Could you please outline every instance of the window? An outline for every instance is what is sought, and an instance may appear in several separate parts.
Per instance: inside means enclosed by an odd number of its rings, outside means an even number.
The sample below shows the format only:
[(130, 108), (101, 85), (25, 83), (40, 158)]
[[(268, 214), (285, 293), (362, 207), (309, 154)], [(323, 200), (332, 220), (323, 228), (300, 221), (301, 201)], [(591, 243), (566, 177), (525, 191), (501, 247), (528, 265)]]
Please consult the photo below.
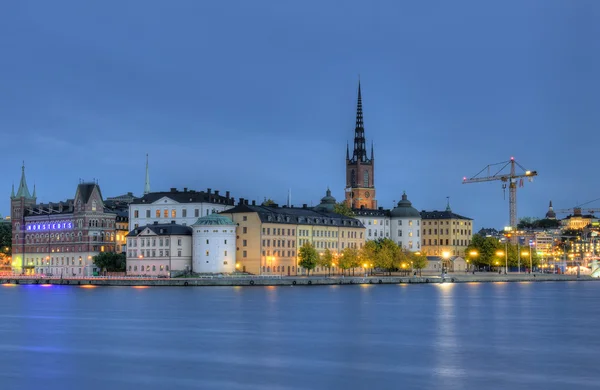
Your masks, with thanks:
[(209, 252), (210, 251), (206, 250), (206, 256), (209, 256)]
[(178, 240), (178, 246), (181, 246), (182, 244), (182, 240), (180, 237)]
[(227, 240), (225, 238), (224, 242), (225, 246), (227, 244)]
[(199, 217), (200, 210), (199, 209), (195, 209), (194, 212), (195, 217)]
[(164, 218), (168, 218), (168, 211), (169, 210), (165, 209), (163, 211), (163, 216)]
[(369, 187), (369, 171), (365, 169), (363, 179), (363, 183), (364, 187)]
[(247, 216), (243, 216), (243, 221), (247, 221)]
[(187, 209), (183, 209), (182, 212), (182, 217), (185, 217), (183, 218), (187, 217)]
[(171, 211), (171, 218), (176, 218), (176, 211), (177, 210), (173, 209)]
[(182, 255), (182, 251), (180, 250), (178, 250), (178, 257), (181, 257)]
[(146, 210), (146, 218), (150, 218), (151, 212), (150, 210)]
[(243, 232), (244, 234), (247, 233), (247, 227), (243, 227)]
[(247, 256), (247, 251), (244, 250), (243, 253), (243, 258), (246, 258)]
[(226, 249), (224, 252), (224, 256), (227, 256), (227, 252)]
[(156, 218), (160, 218), (160, 211), (158, 208), (155, 212), (155, 214)]
[(246, 247), (247, 245), (247, 240), (243, 240), (243, 246)]
[(139, 218), (139, 212), (138, 210), (134, 210), (134, 218)]
[(95, 200), (93, 200), (92, 203), (92, 211), (96, 211), (97, 207), (97, 204)]

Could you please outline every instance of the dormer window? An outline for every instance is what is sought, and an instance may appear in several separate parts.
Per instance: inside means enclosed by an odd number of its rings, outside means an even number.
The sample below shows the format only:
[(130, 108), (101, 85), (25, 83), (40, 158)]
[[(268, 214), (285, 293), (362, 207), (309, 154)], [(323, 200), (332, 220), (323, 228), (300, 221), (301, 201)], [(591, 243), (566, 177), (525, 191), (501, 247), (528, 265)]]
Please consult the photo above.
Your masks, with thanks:
[(92, 203), (92, 211), (96, 211), (97, 207), (97, 205), (96, 200), (93, 200)]

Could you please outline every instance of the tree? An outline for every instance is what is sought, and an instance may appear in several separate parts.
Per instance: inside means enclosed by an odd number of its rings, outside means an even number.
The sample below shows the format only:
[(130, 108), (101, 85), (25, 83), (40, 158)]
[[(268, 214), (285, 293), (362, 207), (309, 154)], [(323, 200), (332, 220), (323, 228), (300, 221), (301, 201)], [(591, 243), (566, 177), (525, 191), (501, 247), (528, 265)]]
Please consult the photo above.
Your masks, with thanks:
[(343, 215), (349, 217), (355, 217), (355, 214), (351, 208), (344, 202), (339, 202), (334, 205), (334, 207), (333, 212), (337, 214)]
[(104, 270), (108, 272), (124, 272), (126, 268), (126, 258), (124, 254), (119, 254), (111, 252), (102, 252), (97, 255), (93, 257), (93, 262), (100, 270)]
[(299, 265), (304, 268), (308, 270), (308, 275), (310, 275), (310, 271), (316, 267), (319, 261), (319, 256), (315, 248), (307, 241), (300, 249), (298, 254), (299, 258)]
[(356, 266), (359, 262), (359, 253), (356, 248), (346, 247), (342, 252), (341, 256), (339, 260), (339, 266), (345, 274), (345, 271)]
[(0, 253), (10, 253), (12, 248), (12, 229), (11, 224), (4, 223), (0, 223)]
[(320, 256), (318, 263), (318, 266), (321, 267), (331, 269), (333, 260), (333, 253), (327, 248)]
[(411, 252), (409, 256), (410, 260), (412, 263), (412, 268), (418, 270), (419, 272), (419, 276), (423, 275), (422, 274), (421, 270), (425, 268), (428, 266), (428, 262), (427, 257), (425, 254), (418, 252)]
[(267, 199), (266, 197), (265, 199), (262, 203), (261, 205), (264, 206), (270, 206), (276, 203), (271, 199), (269, 198)]
[(381, 240), (377, 243), (377, 247), (375, 253), (375, 264), (377, 268), (383, 269), (387, 271), (391, 274), (391, 272), (399, 268), (400, 262), (400, 258), (399, 257), (402, 252), (396, 243), (387, 237), (386, 239)]
[(490, 267), (494, 265), (494, 262), (498, 260), (496, 253), (499, 250), (504, 250), (503, 245), (499, 243), (498, 239), (493, 237), (483, 237), (479, 235), (474, 235), (471, 242), (467, 247), (465, 251), (471, 263), (478, 267), (483, 266)]

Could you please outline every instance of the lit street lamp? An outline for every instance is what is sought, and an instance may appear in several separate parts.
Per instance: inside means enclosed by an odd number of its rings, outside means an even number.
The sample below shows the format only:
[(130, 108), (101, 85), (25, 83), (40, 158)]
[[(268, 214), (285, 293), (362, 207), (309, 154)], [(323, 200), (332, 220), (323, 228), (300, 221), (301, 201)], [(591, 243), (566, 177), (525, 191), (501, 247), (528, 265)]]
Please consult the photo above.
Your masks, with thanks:
[(525, 256), (529, 255), (530, 263), (530, 274), (532, 271), (532, 256), (531, 249), (528, 251), (523, 251), (522, 250), (521, 255)]
[[(507, 274), (507, 251), (498, 251), (497, 250), (496, 255), (500, 257), (504, 255), (505, 255), (505, 274)], [(498, 264), (498, 262), (495, 263)]]

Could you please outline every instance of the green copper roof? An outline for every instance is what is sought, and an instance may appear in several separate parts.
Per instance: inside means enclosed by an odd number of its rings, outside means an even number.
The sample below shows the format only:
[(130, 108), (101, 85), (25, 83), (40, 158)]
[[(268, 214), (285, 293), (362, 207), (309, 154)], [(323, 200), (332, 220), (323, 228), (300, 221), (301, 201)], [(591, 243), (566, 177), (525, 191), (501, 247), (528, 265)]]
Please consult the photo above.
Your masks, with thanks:
[(201, 217), (191, 226), (206, 225), (236, 225), (230, 218), (216, 214), (212, 214), (210, 215)]

